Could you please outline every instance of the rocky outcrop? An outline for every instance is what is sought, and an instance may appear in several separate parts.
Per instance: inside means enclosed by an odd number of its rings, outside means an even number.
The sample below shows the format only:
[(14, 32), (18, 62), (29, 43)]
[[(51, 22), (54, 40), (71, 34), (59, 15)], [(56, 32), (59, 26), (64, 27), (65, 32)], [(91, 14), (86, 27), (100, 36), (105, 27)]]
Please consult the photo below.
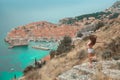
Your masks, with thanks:
[[(73, 68), (65, 72), (58, 76), (58, 80), (94, 80), (93, 77), (93, 75), (97, 76), (99, 75), (97, 74), (102, 74), (98, 76), (103, 77), (101, 76), (108, 77), (114, 80), (119, 80), (120, 78), (120, 72), (119, 68), (113, 69), (112, 70), (112, 66), (120, 67), (120, 65), (116, 65), (119, 63), (120, 63), (120, 60), (116, 61), (114, 60), (110, 61), (112, 60), (108, 61), (106, 61), (94, 62), (93, 65), (94, 65), (93, 68), (89, 68), (88, 63), (82, 63), (84, 64), (74, 66)], [(100, 78), (98, 77), (96, 77), (98, 78)]]
[(105, 23), (104, 22), (99, 20), (95, 20), (95, 21), (88, 25), (85, 25), (82, 29), (78, 31), (76, 36), (82, 38), (80, 39), (84, 39), (90, 35), (97, 30), (105, 25)]

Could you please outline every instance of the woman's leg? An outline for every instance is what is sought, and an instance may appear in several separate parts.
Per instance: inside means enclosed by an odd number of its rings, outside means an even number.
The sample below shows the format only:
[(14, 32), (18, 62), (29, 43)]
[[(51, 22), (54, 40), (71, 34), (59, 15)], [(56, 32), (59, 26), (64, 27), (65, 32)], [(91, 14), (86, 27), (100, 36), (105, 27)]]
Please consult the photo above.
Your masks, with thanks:
[(96, 61), (97, 59), (96, 60), (96, 55), (94, 55), (92, 59), (92, 60)]
[(89, 67), (92, 67), (92, 62), (94, 54), (90, 53), (88, 53), (89, 63), (90, 63)]

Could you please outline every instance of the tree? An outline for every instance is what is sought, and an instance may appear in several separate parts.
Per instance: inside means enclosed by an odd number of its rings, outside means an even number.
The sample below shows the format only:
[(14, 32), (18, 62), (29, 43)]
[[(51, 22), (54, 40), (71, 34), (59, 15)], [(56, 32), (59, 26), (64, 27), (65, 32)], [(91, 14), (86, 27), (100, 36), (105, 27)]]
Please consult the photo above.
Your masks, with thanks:
[(63, 41), (62, 39), (57, 49), (57, 55), (61, 54), (65, 52), (69, 52), (70, 51), (72, 47), (71, 42), (72, 44), (72, 40), (71, 37), (67, 36), (66, 35), (63, 39)]

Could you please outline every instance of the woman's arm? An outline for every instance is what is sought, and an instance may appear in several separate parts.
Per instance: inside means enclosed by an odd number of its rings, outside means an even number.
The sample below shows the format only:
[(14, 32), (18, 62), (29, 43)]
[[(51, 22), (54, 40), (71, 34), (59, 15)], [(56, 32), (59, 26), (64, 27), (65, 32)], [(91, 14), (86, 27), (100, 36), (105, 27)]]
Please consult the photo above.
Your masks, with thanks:
[(91, 41), (88, 41), (87, 44), (88, 47), (91, 43)]

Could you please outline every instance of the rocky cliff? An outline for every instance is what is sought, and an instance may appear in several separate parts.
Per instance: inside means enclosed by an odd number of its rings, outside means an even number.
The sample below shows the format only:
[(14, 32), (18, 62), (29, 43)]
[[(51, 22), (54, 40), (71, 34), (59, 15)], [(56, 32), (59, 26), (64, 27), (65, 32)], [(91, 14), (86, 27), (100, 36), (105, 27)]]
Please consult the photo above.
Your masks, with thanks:
[[(89, 66), (88, 68), (89, 63), (84, 63), (80, 65), (73, 66), (73, 68), (65, 72), (60, 75), (59, 75), (57, 79), (60, 80), (112, 80), (110, 79), (115, 80), (119, 80), (120, 78), (120, 72), (119, 68), (120, 60), (117, 61), (113, 60), (107, 60), (109, 61), (105, 61), (93, 62), (94, 67), (90, 69)], [(113, 67), (114, 65), (114, 69)]]

